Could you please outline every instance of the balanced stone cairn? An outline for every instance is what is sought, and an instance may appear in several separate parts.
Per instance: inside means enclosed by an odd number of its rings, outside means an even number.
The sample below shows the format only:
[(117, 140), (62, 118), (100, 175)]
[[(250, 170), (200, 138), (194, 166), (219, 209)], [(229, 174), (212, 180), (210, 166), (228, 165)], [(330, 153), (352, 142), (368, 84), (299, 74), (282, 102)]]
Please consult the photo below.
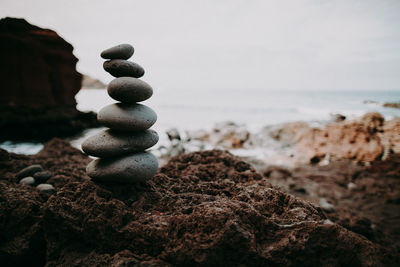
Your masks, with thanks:
[(82, 146), (83, 151), (88, 154), (95, 157), (99, 157), (88, 164), (86, 172), (93, 180), (107, 182), (134, 183), (148, 180), (157, 172), (158, 166), (158, 161), (156, 157), (145, 150), (155, 145), (159, 139), (158, 134), (154, 131), (149, 129), (156, 121), (157, 117), (156, 113), (150, 108), (144, 105), (136, 103), (150, 98), (153, 94), (153, 90), (149, 84), (137, 78), (144, 76), (144, 69), (135, 63), (126, 60), (134, 54), (134, 48), (128, 44), (121, 44), (106, 50), (101, 53), (101, 57), (108, 60), (104, 62), (103, 68), (116, 78), (108, 84), (107, 90), (110, 97), (120, 102), (106, 106), (100, 110), (97, 117), (99, 122), (103, 125), (109, 128), (85, 140)]

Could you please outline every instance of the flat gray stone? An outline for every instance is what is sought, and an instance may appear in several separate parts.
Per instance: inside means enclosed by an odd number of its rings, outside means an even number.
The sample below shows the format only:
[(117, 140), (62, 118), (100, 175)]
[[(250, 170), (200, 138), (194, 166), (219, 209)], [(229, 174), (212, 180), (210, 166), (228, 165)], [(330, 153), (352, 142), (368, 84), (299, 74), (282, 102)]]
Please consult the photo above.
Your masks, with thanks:
[(151, 86), (145, 82), (139, 79), (131, 77), (121, 77), (117, 78), (110, 82), (107, 88), (108, 94), (114, 99), (121, 102), (126, 103), (131, 103), (140, 102), (150, 98), (153, 94), (153, 90)]
[(41, 172), (37, 172), (32, 176), (34, 177), (36, 181), (40, 183), (45, 182), (53, 176), (53, 174), (49, 171), (39, 171)]
[(107, 106), (101, 109), (98, 113), (97, 118), (99, 122), (105, 126), (114, 130), (127, 131), (142, 131), (147, 129), (151, 127), (157, 120), (157, 116), (155, 112), (150, 108), (144, 105), (138, 104), (134, 104), (116, 103)]
[(36, 188), (41, 191), (44, 192), (54, 192), (55, 190), (56, 189), (52, 186), (54, 185), (48, 184), (39, 184)]
[(113, 76), (116, 77), (123, 77), (123, 76), (139, 78), (143, 76), (145, 72), (143, 68), (139, 65), (133, 62), (119, 59), (114, 59), (109, 61), (105, 61), (103, 65), (103, 68)]
[(26, 177), (31, 176), (37, 172), (42, 171), (43, 171), (43, 169), (41, 165), (31, 165), (23, 169), (16, 174), (16, 177), (20, 179)]
[(26, 177), (22, 179), (18, 182), (20, 183), (18, 184), (29, 185), (31, 186), (35, 184), (35, 179), (32, 177)]
[(109, 129), (88, 138), (83, 142), (82, 146), (82, 150), (86, 153), (92, 156), (104, 158), (105, 157), (111, 157), (118, 156), (130, 153), (135, 152), (143, 151), (151, 147), (157, 143), (159, 139), (158, 134), (152, 130), (148, 130), (136, 132), (116, 132)]
[(86, 169), (87, 174), (95, 181), (126, 183), (133, 183), (142, 182), (152, 178), (157, 171), (158, 167), (158, 160), (154, 155), (148, 152), (139, 152), (131, 155), (110, 159), (105, 158), (101, 159), (96, 159), (89, 163)]
[(122, 44), (115, 46), (105, 50), (101, 53), (101, 57), (105, 59), (129, 59), (134, 53), (134, 47), (129, 44)]

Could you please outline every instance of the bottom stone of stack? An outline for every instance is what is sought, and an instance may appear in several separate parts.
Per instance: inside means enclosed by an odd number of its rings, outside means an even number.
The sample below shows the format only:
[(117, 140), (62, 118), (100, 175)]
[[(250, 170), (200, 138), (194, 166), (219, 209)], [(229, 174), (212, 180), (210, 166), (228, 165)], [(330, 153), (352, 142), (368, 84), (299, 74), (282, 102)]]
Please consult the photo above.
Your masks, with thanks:
[(107, 182), (133, 183), (146, 181), (154, 176), (158, 168), (158, 160), (154, 155), (148, 152), (141, 152), (110, 159), (108, 158), (98, 159), (94, 160), (87, 165), (86, 172), (93, 180)]

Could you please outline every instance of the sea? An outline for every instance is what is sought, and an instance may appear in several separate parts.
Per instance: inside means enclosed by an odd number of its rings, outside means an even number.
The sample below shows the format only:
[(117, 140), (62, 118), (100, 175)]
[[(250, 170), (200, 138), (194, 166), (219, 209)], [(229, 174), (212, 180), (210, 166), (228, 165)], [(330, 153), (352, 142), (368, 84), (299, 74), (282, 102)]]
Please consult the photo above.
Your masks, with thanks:
[[(245, 125), (251, 132), (255, 132), (266, 126), (274, 125), (296, 121), (303, 121), (316, 125), (322, 125), (330, 121), (335, 114), (340, 114), (349, 119), (359, 117), (366, 113), (375, 111), (381, 113), (387, 120), (400, 116), (400, 109), (382, 107), (382, 104), (388, 102), (400, 102), (400, 91), (336, 91), (298, 90), (294, 91), (280, 90), (253, 90), (244, 89), (240, 90), (202, 89), (195, 90), (173, 89), (158, 89), (149, 100), (142, 103), (154, 109), (158, 116), (157, 123), (151, 128), (159, 132), (160, 138), (159, 145), (165, 145), (168, 141), (166, 133), (167, 129), (175, 128), (180, 132), (199, 130), (203, 129), (210, 130), (217, 123), (228, 121)], [(76, 96), (77, 108), (82, 111), (93, 111), (98, 112), (102, 107), (115, 102), (108, 95), (106, 89), (82, 89)], [(0, 143), (0, 147), (14, 153), (27, 154), (35, 154), (43, 148), (42, 143), (4, 141)], [(81, 144), (85, 138), (103, 129), (101, 128), (87, 130), (82, 134), (68, 138), (72, 145), (80, 149)]]

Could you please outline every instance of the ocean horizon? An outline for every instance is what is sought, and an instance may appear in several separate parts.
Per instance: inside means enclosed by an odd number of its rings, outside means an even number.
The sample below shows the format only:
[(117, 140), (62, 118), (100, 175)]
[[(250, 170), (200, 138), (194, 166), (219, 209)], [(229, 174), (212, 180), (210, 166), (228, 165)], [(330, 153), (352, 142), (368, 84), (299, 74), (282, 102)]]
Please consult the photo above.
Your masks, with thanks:
[[(255, 132), (266, 126), (298, 121), (303, 121), (316, 126), (323, 125), (332, 120), (332, 115), (341, 114), (349, 120), (363, 115), (369, 112), (379, 112), (387, 120), (400, 116), (400, 109), (383, 107), (382, 103), (393, 102), (400, 102), (400, 91), (366, 91), (350, 90), (346, 91), (306, 90), (301, 91), (248, 89), (221, 90), (205, 89), (192, 90), (176, 89), (154, 89), (154, 93), (151, 99), (142, 103), (154, 109), (158, 116), (157, 123), (151, 128), (158, 132), (160, 136), (159, 146), (169, 143), (165, 132), (169, 129), (176, 128), (181, 132), (199, 130), (210, 130), (215, 124), (227, 121), (245, 125), (249, 131)], [(116, 102), (109, 97), (106, 89), (82, 89), (76, 96), (77, 108), (82, 111), (92, 111), (97, 112), (106, 105)], [(43, 143), (19, 142), (7, 141), (0, 143), (0, 147), (14, 153), (35, 154), (43, 147)], [(72, 145), (79, 148), (83, 140), (101, 129), (89, 129), (80, 135), (68, 138)]]

